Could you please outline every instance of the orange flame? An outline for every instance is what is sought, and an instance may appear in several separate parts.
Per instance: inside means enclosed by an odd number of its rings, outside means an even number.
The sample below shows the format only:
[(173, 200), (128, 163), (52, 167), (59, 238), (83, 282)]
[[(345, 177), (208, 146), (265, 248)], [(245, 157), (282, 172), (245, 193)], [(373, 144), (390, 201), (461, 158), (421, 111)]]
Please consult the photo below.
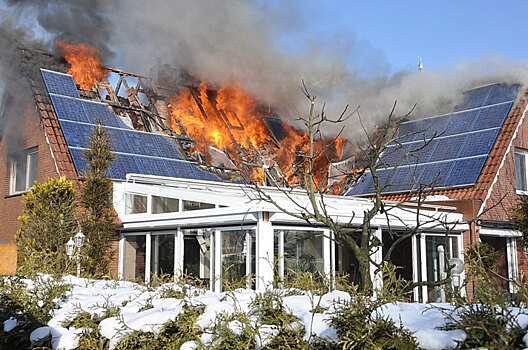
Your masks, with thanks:
[(57, 40), (54, 44), (62, 49), (64, 57), (70, 65), (68, 73), (72, 75), (76, 83), (78, 83), (83, 90), (90, 90), (96, 82), (105, 80), (108, 76), (108, 71), (104, 69), (101, 61), (99, 57), (99, 50), (84, 44), (75, 44)]
[[(285, 123), (283, 125), (284, 136), (279, 145), (274, 141), (264, 120), (264, 116), (259, 112), (256, 100), (237, 86), (232, 84), (221, 87), (217, 90), (212, 90), (208, 84), (202, 84), (197, 88), (190, 88), (171, 100), (172, 126), (175, 131), (192, 136), (195, 140), (199, 151), (203, 154), (208, 154), (208, 145), (224, 150), (238, 166), (243, 162), (257, 164), (263, 150), (271, 150), (275, 155), (274, 159), (289, 183), (296, 184), (301, 182), (307, 167), (306, 157), (309, 150), (309, 140), (308, 135)], [(329, 159), (340, 158), (345, 140), (340, 138), (334, 140), (317, 140), (314, 145), (314, 153), (318, 155), (314, 161), (314, 175), (317, 185), (325, 180), (328, 171)], [(256, 167), (250, 169), (250, 177), (255, 181), (262, 183), (266, 176), (262, 168)]]

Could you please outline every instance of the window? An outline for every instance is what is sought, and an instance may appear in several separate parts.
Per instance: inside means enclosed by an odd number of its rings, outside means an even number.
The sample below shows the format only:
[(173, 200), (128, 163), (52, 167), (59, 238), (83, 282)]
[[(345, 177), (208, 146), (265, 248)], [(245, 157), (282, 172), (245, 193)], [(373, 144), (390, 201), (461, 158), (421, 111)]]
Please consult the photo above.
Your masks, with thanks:
[(163, 213), (178, 212), (179, 210), (179, 199), (164, 197), (156, 196), (152, 196), (152, 213), (154, 214)]
[(126, 193), (125, 198), (125, 214), (131, 214), (146, 213), (147, 211), (147, 196), (145, 195), (140, 195), (136, 194)]
[(184, 200), (183, 203), (183, 211), (199, 210), (215, 208), (215, 205), (210, 203), (205, 203), (192, 201)]
[(515, 165), (516, 187), (517, 191), (528, 191), (528, 183), (527, 179), (528, 175), (527, 173), (526, 166), (528, 154), (528, 150), (521, 149), (515, 148)]
[(298, 274), (306, 272), (323, 274), (324, 270), (323, 251), (323, 232), (319, 231), (289, 230), (274, 230), (274, 253), (278, 263), (278, 273), (279, 277), (289, 279), (293, 278)]
[(13, 155), (11, 160), (10, 183), (10, 192), (11, 194), (24, 192), (29, 190), (33, 185), (37, 178), (38, 168), (38, 148), (34, 147), (17, 153)]

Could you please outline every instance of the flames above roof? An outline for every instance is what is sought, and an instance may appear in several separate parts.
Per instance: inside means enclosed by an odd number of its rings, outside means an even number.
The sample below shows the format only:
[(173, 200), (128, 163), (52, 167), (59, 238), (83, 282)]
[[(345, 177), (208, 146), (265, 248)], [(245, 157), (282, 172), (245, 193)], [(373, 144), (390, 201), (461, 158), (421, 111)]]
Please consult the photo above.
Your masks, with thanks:
[[(71, 67), (69, 72), (80, 86), (82, 96), (91, 99), (99, 99), (111, 105), (118, 115), (128, 118), (135, 129), (152, 132), (161, 132), (178, 137), (180, 148), (188, 159), (203, 165), (226, 177), (232, 177), (234, 172), (241, 174), (246, 180), (264, 184), (282, 186), (303, 186), (309, 143), (308, 135), (296, 129), (281, 119), (268, 107), (264, 106), (234, 83), (215, 87), (204, 82), (200, 82), (184, 72), (159, 64), (151, 70), (151, 75), (147, 77), (117, 69), (104, 67), (93, 57), (97, 55), (89, 46), (58, 43)], [(318, 138), (314, 145), (317, 156), (314, 162), (316, 182), (323, 188), (329, 183), (337, 183), (328, 179), (330, 162), (341, 159), (344, 139), (330, 139)]]

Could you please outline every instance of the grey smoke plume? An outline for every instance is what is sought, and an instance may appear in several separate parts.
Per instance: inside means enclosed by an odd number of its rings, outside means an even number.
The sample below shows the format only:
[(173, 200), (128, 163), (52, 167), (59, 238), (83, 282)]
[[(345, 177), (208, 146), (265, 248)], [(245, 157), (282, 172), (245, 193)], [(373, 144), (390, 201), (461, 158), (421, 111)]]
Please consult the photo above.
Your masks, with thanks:
[[(22, 115), (29, 113), (34, 113), (32, 92), (28, 79), (38, 72), (39, 62), (39, 56), (33, 56), (31, 62), (21, 54), (19, 48), (53, 50), (55, 40), (60, 39), (72, 42), (84, 42), (98, 48), (105, 59), (113, 56), (108, 45), (110, 37), (110, 26), (104, 16), (105, 12), (102, 8), (102, 1), (97, 0), (93, 1), (71, 0), (66, 1), (52, 0), (4, 0), (0, 5), (0, 101), (1, 105), (0, 110), (0, 138), (4, 138), (9, 150), (14, 151), (20, 148), (20, 132), (24, 125), (17, 119)], [(50, 62), (42, 62), (42, 66), (46, 67)]]
[[(388, 65), (377, 51), (350, 35), (308, 42), (299, 53), (287, 53), (277, 45), (284, 32), (296, 32), (301, 40), (311, 40), (301, 35), (311, 22), (302, 16), (302, 11), (291, 4), (278, 10), (248, 1), (237, 0), (227, 1), (193, 0), (164, 1), (116, 0), (110, 13), (115, 19), (127, 18), (113, 34), (112, 39), (119, 61), (134, 70), (144, 72), (155, 63), (157, 57), (172, 65), (181, 67), (198, 77), (212, 83), (236, 82), (258, 98), (279, 109), (282, 115), (291, 118), (296, 116), (291, 107), (290, 98), (302, 111), (309, 106), (300, 93), (298, 87), (302, 78), (319, 102), (326, 102), (329, 115), (337, 115), (347, 103), (353, 108), (359, 106), (366, 127), (385, 121), (396, 100), (398, 115), (405, 114), (417, 105), (411, 117), (422, 117), (449, 111), (460, 99), (462, 90), (482, 84), (498, 81), (526, 81), (528, 71), (525, 62), (509, 62), (500, 58), (492, 58), (476, 62), (464, 62), (446, 71), (436, 72), (400, 72), (390, 75)], [(352, 136), (363, 133), (356, 127), (350, 126), (347, 132)], [(364, 71), (374, 72), (366, 77)], [(352, 125), (358, 125), (355, 118)]]
[[(158, 59), (212, 84), (236, 83), (260, 100), (275, 108), (283, 117), (293, 121), (297, 116), (292, 104), (304, 113), (308, 105), (298, 88), (302, 78), (312, 94), (318, 96), (317, 101), (326, 103), (328, 115), (337, 115), (347, 103), (353, 108), (359, 106), (366, 127), (384, 122), (396, 100), (398, 116), (406, 113), (418, 104), (411, 117), (421, 117), (446, 112), (460, 99), (462, 90), (478, 85), (498, 81), (527, 81), (526, 62), (510, 62), (500, 58), (487, 59), (480, 62), (465, 62), (443, 72), (400, 72), (390, 75), (390, 65), (378, 51), (348, 33), (341, 33), (339, 37), (310, 38), (305, 33), (313, 18), (307, 18), (294, 2), (279, 2), (280, 8), (271, 6), (261, 1), (223, 0), (154, 0), (150, 1), (134, 0), (95, 1), (75, 0), (4, 0), (18, 16), (18, 26), (10, 26), (21, 30), (20, 23), (33, 23), (45, 32), (44, 38), (49, 49), (56, 38), (86, 43), (99, 49), (108, 64), (146, 74)], [(352, 137), (362, 134), (355, 118), (347, 128), (347, 136)], [(300, 41), (292, 51), (284, 43), (287, 36)], [(31, 26), (25, 27), (24, 36), (34, 36)]]
[(33, 18), (40, 27), (46, 32), (48, 41), (51, 43), (58, 39), (76, 43), (84, 43), (97, 48), (100, 52), (103, 59), (111, 57), (113, 53), (109, 46), (112, 26), (106, 15), (106, 1), (100, 0), (68, 0), (64, 1), (56, 0), (5, 0), (7, 5), (26, 16), (27, 17), (19, 19), (28, 21), (28, 17)]

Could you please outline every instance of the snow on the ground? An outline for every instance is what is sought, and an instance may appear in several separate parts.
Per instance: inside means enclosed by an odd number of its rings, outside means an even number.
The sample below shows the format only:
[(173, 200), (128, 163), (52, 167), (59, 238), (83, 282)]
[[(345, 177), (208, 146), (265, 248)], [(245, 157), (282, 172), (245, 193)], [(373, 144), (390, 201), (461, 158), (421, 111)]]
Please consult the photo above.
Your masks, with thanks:
[[(170, 320), (174, 320), (182, 311), (182, 307), (186, 302), (196, 306), (205, 306), (204, 312), (197, 321), (198, 326), (206, 328), (214, 322), (216, 314), (222, 312), (231, 313), (235, 311), (249, 313), (250, 305), (257, 292), (243, 288), (231, 293), (217, 293), (188, 287), (186, 300), (164, 297), (164, 291), (169, 289), (182, 291), (182, 287), (171, 283), (156, 287), (148, 287), (131, 282), (119, 281), (92, 280), (66, 276), (64, 282), (73, 285), (65, 300), (59, 301), (53, 317), (46, 327), (37, 328), (31, 335), (31, 340), (36, 340), (51, 334), (53, 349), (73, 349), (78, 346), (78, 335), (82, 333), (82, 329), (63, 328), (64, 321), (73, 319), (81, 310), (102, 316), (109, 306), (119, 310), (118, 316), (107, 317), (99, 325), (101, 335), (110, 339), (111, 348), (126, 336), (136, 330), (158, 332), (163, 324)], [(422, 347), (428, 349), (446, 349), (456, 347), (456, 342), (465, 339), (465, 332), (458, 330), (446, 331), (439, 329), (446, 324), (446, 313), (455, 312), (451, 304), (393, 303), (384, 305), (379, 311), (380, 317), (389, 318), (413, 332)], [(304, 325), (306, 339), (312, 334), (329, 339), (336, 339), (337, 335), (335, 330), (328, 326), (327, 321), (330, 313), (334, 312), (334, 302), (350, 300), (350, 295), (341, 291), (334, 291), (319, 297), (308, 292), (301, 295), (288, 295), (283, 298), (285, 307), (294, 315), (299, 318), (299, 326)], [(261, 339), (267, 343), (277, 332), (277, 327), (264, 325), (260, 329)], [(16, 326), (17, 321), (13, 318), (3, 322), (4, 331), (8, 332)], [(190, 341), (182, 345), (182, 349), (195, 349), (196, 343)], [(528, 316), (521, 315), (520, 323), (528, 326)], [(201, 341), (208, 342), (211, 338), (211, 334), (203, 333)], [(233, 322), (229, 326), (235, 332), (240, 325)], [(315, 309), (324, 310), (323, 313), (311, 313)], [(524, 338), (528, 344), (528, 337)]]

